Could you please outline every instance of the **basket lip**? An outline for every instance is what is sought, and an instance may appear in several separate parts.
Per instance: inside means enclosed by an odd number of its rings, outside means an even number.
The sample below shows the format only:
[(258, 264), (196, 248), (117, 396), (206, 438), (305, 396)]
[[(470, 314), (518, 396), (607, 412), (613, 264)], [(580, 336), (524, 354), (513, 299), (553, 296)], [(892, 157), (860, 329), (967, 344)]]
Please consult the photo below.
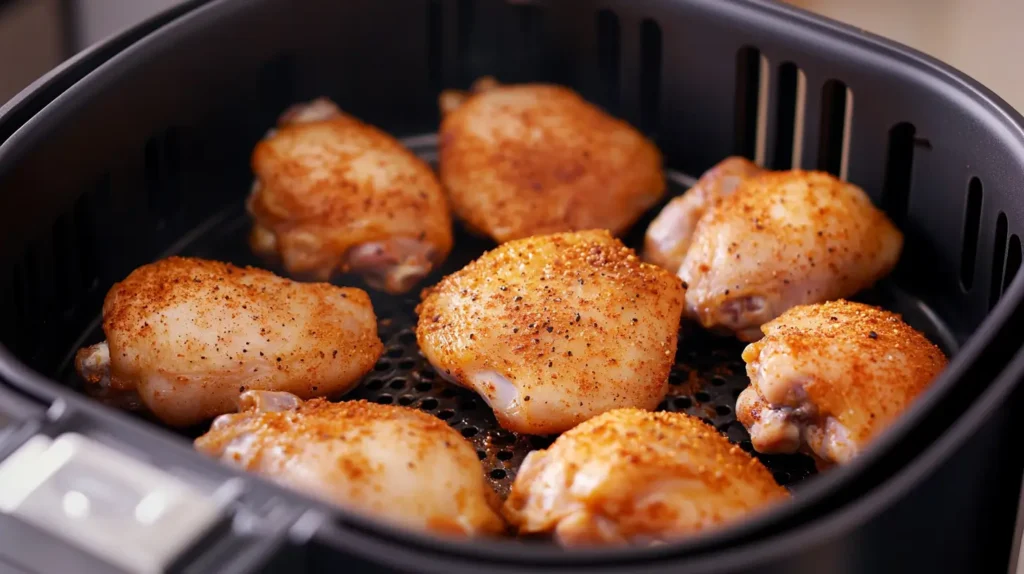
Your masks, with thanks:
[[(850, 484), (894, 445), (907, 430), (922, 419), (974, 363), (966, 357), (977, 357), (992, 341), (1024, 298), (1024, 278), (1018, 277), (933, 384), (932, 391), (923, 396), (854, 463), (828, 473), (801, 488), (793, 500), (734, 525), (668, 545), (643, 549), (599, 549), (572, 552), (474, 540), (471, 544), (442, 540), (415, 532), (397, 531), (375, 520), (303, 497), (311, 507), (352, 529), (352, 541), (362, 537), (360, 547), (373, 540), (394, 550), (397, 542), (404, 550), (422, 552), (440, 558), (511, 564), (513, 555), (515, 562), (557, 566), (609, 566), (631, 562), (682, 559), (713, 555), (722, 548), (764, 532), (765, 528), (785, 519), (808, 521), (804, 517), (832, 491)], [(222, 17), (245, 6), (244, 0), (191, 0), (179, 8), (154, 18), (160, 23), (98, 64), (83, 57), (67, 62), (0, 109), (0, 126), (17, 108), (42, 95), (45, 87), (70, 74), (80, 73), (79, 66), (95, 65), (26, 120), (0, 146), (0, 167), (17, 159), (18, 151), (40, 135), (46, 126), (60, 122), (75, 106), (75, 100), (85, 101), (143, 53), (161, 44), (175, 44), (179, 35), (204, 18)], [(827, 34), (849, 44), (851, 49), (865, 51), (906, 65), (982, 105), (1017, 142), (1024, 157), (1024, 118), (990, 90), (950, 66), (905, 46), (802, 10), (764, 0), (689, 0), (716, 9), (776, 19), (776, 23), (801, 24), (804, 33)], [(67, 401), (96, 416), (115, 417), (153, 438), (156, 448), (187, 448), (167, 430), (155, 428), (116, 412), (85, 404), (58, 383), (32, 370), (0, 345), (0, 376), (13, 386), (48, 402)], [(121, 35), (101, 43), (109, 48)], [(662, 0), (671, 4), (682, 4), (688, 0)], [(800, 530), (803, 525), (789, 526), (788, 531)], [(972, 429), (960, 426), (960, 432), (966, 434)], [(817, 536), (817, 530), (809, 530), (809, 536)]]

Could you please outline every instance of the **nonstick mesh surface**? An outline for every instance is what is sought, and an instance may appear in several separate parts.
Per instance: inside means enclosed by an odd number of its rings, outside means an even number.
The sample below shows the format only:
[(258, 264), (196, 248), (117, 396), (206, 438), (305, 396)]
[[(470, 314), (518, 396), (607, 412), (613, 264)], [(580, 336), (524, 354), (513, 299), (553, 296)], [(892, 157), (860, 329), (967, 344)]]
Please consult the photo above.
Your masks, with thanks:
[[(358, 387), (340, 399), (362, 399), (420, 409), (448, 422), (474, 445), (490, 482), (502, 497), (507, 494), (522, 460), (530, 450), (547, 447), (556, 437), (520, 435), (501, 429), (486, 403), (472, 392), (442, 380), (419, 352), (414, 331), (419, 290), (467, 264), (495, 245), (456, 228), (455, 248), (442, 268), (405, 296), (391, 296), (369, 289), (358, 277), (339, 277), (335, 283), (360, 287), (369, 291), (379, 322), (379, 333), (386, 352)], [(745, 345), (734, 339), (712, 335), (690, 324), (682, 325), (675, 365), (671, 373), (669, 395), (658, 409), (684, 412), (704, 419), (748, 452), (753, 452), (748, 433), (735, 418), (734, 407), (738, 395), (748, 384), (741, 352)], [(178, 254), (227, 261), (240, 265), (264, 266), (284, 276), (284, 270), (267, 265), (253, 256), (246, 241), (251, 224), (240, 203), (229, 211), (211, 215), (207, 223), (179, 243)], [(920, 301), (886, 285), (858, 298), (904, 314), (904, 318), (950, 352), (955, 345), (948, 331)], [(812, 458), (802, 455), (762, 455), (754, 453), (772, 472), (779, 483), (790, 488), (816, 472)], [(436, 158), (436, 138), (430, 135), (404, 140), (407, 146), (432, 163)], [(645, 228), (660, 208), (652, 209), (623, 240), (635, 249), (641, 247)], [(75, 346), (59, 368), (60, 375), (69, 385), (82, 389), (72, 365)], [(668, 171), (669, 197), (683, 193), (693, 179)], [(81, 339), (83, 345), (103, 340), (98, 315)], [(206, 426), (181, 431), (190, 439), (206, 431)]]

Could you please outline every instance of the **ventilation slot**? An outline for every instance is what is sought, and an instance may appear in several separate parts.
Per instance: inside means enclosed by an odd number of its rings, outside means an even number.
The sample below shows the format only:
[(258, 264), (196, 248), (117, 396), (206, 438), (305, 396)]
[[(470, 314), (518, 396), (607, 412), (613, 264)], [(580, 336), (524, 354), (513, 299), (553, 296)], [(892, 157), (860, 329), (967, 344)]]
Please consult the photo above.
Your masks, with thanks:
[(818, 168), (845, 180), (847, 176), (850, 136), (850, 129), (853, 110), (853, 94), (841, 81), (829, 80), (824, 86), (822, 92), (822, 113), (819, 133), (820, 137), (817, 164)]
[(640, 99), (640, 126), (643, 131), (649, 134), (657, 129), (659, 114), (661, 86), (662, 60), (662, 35), (660, 27), (654, 20), (646, 19), (641, 23)]
[(261, 136), (266, 126), (275, 124), (279, 115), (287, 108), (295, 103), (294, 89), (295, 83), (295, 65), (294, 60), (290, 55), (281, 54), (266, 62), (259, 71), (259, 94), (262, 107), (261, 113), (263, 117), (258, 124)]
[(443, 86), (442, 74), (443, 48), (443, 16), (441, 0), (431, 0), (428, 5), (427, 22), (427, 62), (429, 87), (434, 94), (440, 92)]
[(1021, 266), (1022, 260), (1022, 247), (1020, 238), (1015, 234), (1011, 235), (1007, 249), (1005, 268), (1003, 278), (1002, 292), (1005, 293), (1016, 276)]
[(1004, 265), (1006, 254), (1007, 230), (1007, 218), (1004, 212), (1000, 212), (997, 219), (991, 272), (991, 276), (989, 298), (989, 304), (990, 308), (994, 307), (1000, 298), (1001, 293)]
[(963, 230), (960, 276), (961, 287), (966, 292), (970, 291), (973, 286), (983, 196), (982, 184), (978, 178), (974, 177), (970, 181), (968, 188), (967, 201)]
[(544, 61), (545, 45), (543, 11), (540, 6), (525, 4), (515, 6), (516, 35), (520, 46), (520, 68), (511, 79), (521, 81), (535, 81), (539, 78), (547, 75), (540, 70), (544, 67)]
[(72, 214), (78, 258), (79, 280), (79, 285), (82, 290), (88, 292), (97, 288), (99, 281), (98, 257), (99, 239), (97, 231), (100, 227), (100, 220), (101, 208), (110, 206), (111, 190), (111, 181), (109, 175), (104, 175), (99, 181), (91, 192), (82, 194), (75, 203)]
[(620, 25), (617, 16), (609, 10), (602, 10), (598, 12), (596, 21), (597, 33), (598, 71), (605, 105), (612, 113), (617, 113), (620, 108), (620, 86), (621, 82), (620, 57)]
[(735, 153), (746, 158), (763, 161), (763, 141), (766, 124), (764, 111), (767, 107), (767, 89), (768, 85), (767, 68), (767, 61), (755, 47), (745, 47), (740, 49), (737, 55), (734, 124)]
[(172, 127), (157, 137), (152, 138), (145, 144), (145, 176), (150, 212), (157, 216), (157, 228), (163, 227), (169, 219), (178, 213), (181, 207), (180, 170), (180, 158), (177, 132)]
[(789, 169), (800, 166), (802, 150), (802, 138), (798, 137), (803, 131), (803, 111), (805, 99), (806, 81), (803, 73), (794, 63), (788, 62), (780, 66), (778, 72), (777, 103), (775, 122), (776, 128), (773, 159), (771, 167), (775, 169)]
[(910, 192), (916, 129), (911, 123), (900, 123), (890, 129), (885, 177), (880, 204), (882, 208), (899, 227), (905, 222)]
[(457, 8), (456, 54), (459, 65), (460, 76), (464, 83), (468, 84), (473, 81), (470, 63), (471, 49), (471, 37), (475, 13), (474, 0), (458, 0)]

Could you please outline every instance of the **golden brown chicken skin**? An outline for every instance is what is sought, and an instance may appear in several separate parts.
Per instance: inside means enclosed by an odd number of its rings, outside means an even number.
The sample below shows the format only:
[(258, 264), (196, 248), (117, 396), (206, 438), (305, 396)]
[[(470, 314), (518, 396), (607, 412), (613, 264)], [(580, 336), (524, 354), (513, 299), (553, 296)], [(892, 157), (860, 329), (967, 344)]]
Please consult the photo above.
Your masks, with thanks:
[(521, 533), (552, 533), (563, 546), (640, 545), (675, 540), (727, 524), (788, 498), (787, 491), (776, 483), (768, 469), (703, 421), (684, 413), (650, 412), (634, 409), (616, 409), (593, 418), (560, 436), (548, 449), (530, 452), (524, 461), (503, 508), (504, 516)]
[(766, 337), (744, 349), (743, 356), (751, 384), (739, 397), (736, 408), (737, 418), (749, 431), (755, 450), (766, 453), (791, 453), (803, 450), (812, 454), (824, 465), (849, 462), (910, 406), (947, 365), (947, 359), (939, 348), (895, 314), (869, 305), (840, 300), (829, 303), (797, 306), (762, 327)]
[(489, 78), (477, 83), (471, 93), (445, 92), (440, 99), (445, 115), (440, 128), (440, 175), (455, 213), (472, 229), (499, 242), (536, 235), (600, 228), (620, 235), (663, 197), (665, 189), (661, 154), (653, 144), (625, 122), (615, 119), (567, 88), (543, 84), (499, 85)]
[(443, 421), (415, 409), (360, 401), (331, 402), (316, 398), (305, 402), (286, 392), (248, 391), (240, 397), (240, 413), (220, 416), (206, 434), (195, 440), (195, 449), (252, 473), (256, 473), (294, 489), (386, 522), (440, 535), (459, 537), (501, 534), (505, 527), (497, 511), (500, 502), (485, 481), (483, 467), (469, 442)]
[(716, 201), (733, 193), (743, 180), (761, 174), (764, 170), (752, 162), (742, 157), (730, 157), (720, 162), (703, 174), (693, 186), (683, 194), (672, 199), (659, 213), (649, 226), (645, 234), (644, 257), (647, 261), (660, 266), (674, 273), (678, 271), (689, 248), (698, 221)]
[(678, 273), (687, 286), (687, 315), (711, 330), (733, 333), (741, 340), (752, 341), (761, 337), (760, 326), (794, 306), (850, 297), (874, 284), (894, 269), (902, 249), (903, 236), (882, 211), (876, 208), (862, 189), (823, 172), (792, 171), (766, 173), (742, 180), (734, 192), (718, 199), (697, 222), (690, 245)]
[(247, 206), (255, 222), (250, 241), (254, 251), (266, 257), (280, 260), (290, 275), (326, 280), (338, 271), (359, 274), (373, 287), (393, 294), (408, 291), (447, 257), (452, 245), (452, 225), (446, 198), (430, 166), (384, 132), (341, 112), (330, 101), (322, 99), (288, 109), (275, 129), (256, 146), (251, 159), (256, 179)]
[(173, 426), (188, 426), (234, 410), (238, 393), (248, 389), (285, 390), (305, 398), (342, 393), (353, 387), (374, 365), (383, 351), (371, 302), (365, 291), (322, 283), (299, 283), (258, 269), (193, 258), (172, 257), (140, 267), (111, 288), (104, 301), (102, 326), (107, 341), (80, 350), (76, 358), (77, 371), (90, 383), (118, 391), (137, 392), (143, 404), (162, 421)]
[(527, 434), (547, 434), (565, 431), (592, 416), (619, 407), (655, 408), (667, 393), (669, 372), (674, 360), (684, 293), (678, 278), (660, 268), (641, 262), (634, 252), (605, 230), (555, 234), (510, 241), (489, 252), (424, 292), (418, 311), (417, 339), (424, 355), (443, 377), (478, 392), (493, 410), (500, 424), (506, 429)]

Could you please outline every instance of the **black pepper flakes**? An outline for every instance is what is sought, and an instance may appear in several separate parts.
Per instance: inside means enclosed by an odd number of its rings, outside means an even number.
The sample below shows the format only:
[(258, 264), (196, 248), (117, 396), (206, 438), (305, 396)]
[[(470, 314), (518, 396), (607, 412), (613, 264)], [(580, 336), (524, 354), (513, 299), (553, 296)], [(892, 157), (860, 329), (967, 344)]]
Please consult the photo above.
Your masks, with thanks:
[(872, 339), (877, 339), (878, 337), (877, 333), (875, 331), (871, 331), (868, 336)]

